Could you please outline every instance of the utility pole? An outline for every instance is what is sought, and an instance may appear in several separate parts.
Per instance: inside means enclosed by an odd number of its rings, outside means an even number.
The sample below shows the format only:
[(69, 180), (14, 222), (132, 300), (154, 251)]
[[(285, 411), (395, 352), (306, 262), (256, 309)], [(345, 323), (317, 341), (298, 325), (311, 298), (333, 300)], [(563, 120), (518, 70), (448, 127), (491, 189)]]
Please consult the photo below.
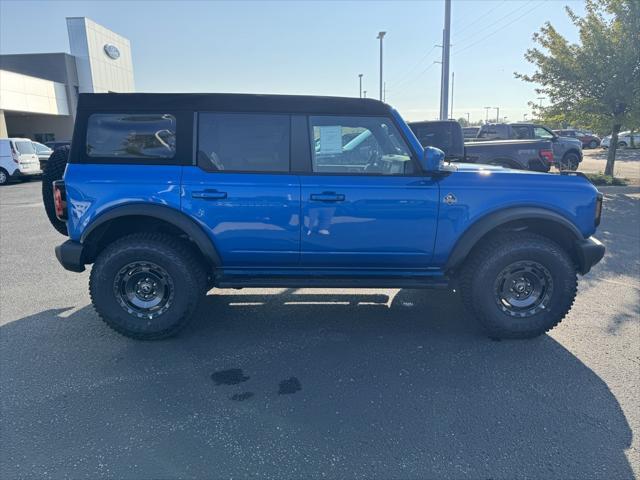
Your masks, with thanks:
[(466, 112), (467, 119), (467, 123), (470, 124), (470, 112)]
[(367, 98), (367, 90), (364, 90), (363, 93), (363, 98)]
[(383, 101), (386, 102), (386, 80), (383, 84)]
[(359, 81), (359, 98), (362, 98), (362, 79), (363, 75), (361, 72), (359, 75), (358, 73)]
[(499, 113), (500, 107), (492, 107), (497, 110), (496, 117), (496, 123), (500, 123), (499, 117)]
[(455, 74), (456, 73), (452, 72), (451, 77), (451, 98), (450, 115), (453, 119), (453, 109), (454, 91), (454, 86)]
[(451, 0), (445, 0), (445, 14), (443, 34), (442, 59), (441, 85), (440, 120), (448, 120), (449, 86), (449, 70), (450, 48), (450, 33), (451, 11)]
[(490, 108), (492, 108), (487, 106), (483, 108), (486, 110), (486, 118), (485, 123), (488, 123), (488, 114)]
[(380, 101), (383, 101), (383, 39), (386, 33), (385, 31), (379, 32), (377, 37), (380, 41), (380, 64), (379, 93), (379, 97)]
[(524, 113), (523, 116), (523, 121), (524, 121), (526, 122), (528, 114), (526, 113)]

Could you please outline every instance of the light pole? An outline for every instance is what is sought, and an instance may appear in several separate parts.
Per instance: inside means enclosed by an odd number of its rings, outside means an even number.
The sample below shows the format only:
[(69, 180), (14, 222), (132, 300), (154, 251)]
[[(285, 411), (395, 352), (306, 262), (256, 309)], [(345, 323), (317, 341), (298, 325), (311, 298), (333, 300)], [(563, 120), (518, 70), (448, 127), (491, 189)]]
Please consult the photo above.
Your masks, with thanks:
[(537, 97), (538, 101), (539, 99), (539, 105), (541, 109), (542, 107), (542, 101), (543, 101), (545, 97)]
[(470, 122), (470, 113), (468, 112), (466, 112), (467, 120), (468, 125)]
[(486, 111), (486, 118), (485, 123), (488, 123), (488, 115), (489, 109), (492, 107), (486, 106), (484, 108)]
[(363, 75), (361, 72), (359, 75), (358, 73), (359, 81), (359, 98), (362, 98), (362, 79)]
[(526, 113), (524, 113), (523, 116), (523, 121), (524, 121), (526, 122), (528, 114)]
[(492, 107), (497, 110), (496, 117), (496, 123), (500, 123), (499, 116), (499, 109), (501, 108), (497, 107)]
[(363, 98), (367, 98), (367, 92), (365, 89), (363, 92)]
[(380, 68), (379, 91), (379, 98), (381, 102), (383, 99), (383, 39), (386, 33), (387, 32), (381, 31), (376, 38), (380, 40)]

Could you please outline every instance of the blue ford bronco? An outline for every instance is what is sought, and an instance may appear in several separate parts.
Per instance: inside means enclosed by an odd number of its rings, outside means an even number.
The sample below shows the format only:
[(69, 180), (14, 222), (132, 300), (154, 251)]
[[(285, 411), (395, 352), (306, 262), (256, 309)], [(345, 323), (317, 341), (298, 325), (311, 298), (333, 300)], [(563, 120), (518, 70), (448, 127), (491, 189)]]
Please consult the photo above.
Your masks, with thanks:
[(553, 328), (568, 313), (576, 296), (577, 274), (585, 274), (604, 256), (604, 246), (592, 237), (600, 221), (602, 196), (587, 179), (576, 173), (554, 175), (489, 166), (444, 163), (442, 151), (422, 146), (394, 108), (376, 100), (326, 97), (219, 94), (81, 94), (71, 146), (57, 149), (48, 164), (43, 183), (43, 200), (52, 225), (70, 238), (55, 249), (62, 267), (79, 273), (93, 263), (88, 287), (93, 304), (100, 317), (117, 332), (136, 339), (157, 339), (172, 336), (184, 327), (209, 289), (216, 287), (337, 287), (454, 288), (492, 338), (529, 338)]

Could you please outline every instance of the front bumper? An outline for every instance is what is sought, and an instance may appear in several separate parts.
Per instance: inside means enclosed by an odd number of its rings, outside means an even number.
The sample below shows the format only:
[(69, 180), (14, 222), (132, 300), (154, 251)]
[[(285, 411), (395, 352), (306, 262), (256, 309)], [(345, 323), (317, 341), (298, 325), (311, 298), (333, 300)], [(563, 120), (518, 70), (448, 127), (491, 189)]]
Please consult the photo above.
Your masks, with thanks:
[(579, 273), (583, 275), (589, 272), (593, 265), (597, 264), (603, 257), (605, 253), (605, 246), (593, 236), (576, 243), (576, 251), (579, 269)]
[(83, 261), (83, 254), (84, 246), (80, 243), (72, 240), (68, 240), (63, 243), (55, 247), (55, 251), (56, 257), (62, 266), (67, 270), (75, 272), (83, 272), (85, 269), (85, 265)]

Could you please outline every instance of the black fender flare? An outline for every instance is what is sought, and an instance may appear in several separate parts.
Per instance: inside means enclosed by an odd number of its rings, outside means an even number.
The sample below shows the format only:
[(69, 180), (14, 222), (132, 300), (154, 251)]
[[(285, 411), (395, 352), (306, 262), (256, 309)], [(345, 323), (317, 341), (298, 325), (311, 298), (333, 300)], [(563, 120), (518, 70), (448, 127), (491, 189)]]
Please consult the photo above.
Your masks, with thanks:
[(461, 265), (467, 256), (480, 239), (488, 233), (507, 223), (518, 220), (529, 220), (536, 219), (554, 222), (571, 234), (573, 243), (584, 240), (583, 235), (576, 226), (564, 217), (557, 213), (543, 208), (535, 207), (512, 207), (485, 215), (472, 224), (458, 239), (444, 267), (444, 271), (450, 271)]
[(201, 226), (185, 214), (173, 208), (162, 205), (154, 204), (128, 204), (109, 209), (95, 218), (83, 232), (79, 241), (83, 244), (96, 229), (115, 219), (128, 216), (142, 216), (156, 218), (171, 224), (185, 233), (195, 244), (207, 260), (211, 263), (213, 267), (217, 267), (221, 265), (221, 259), (214, 245)]

